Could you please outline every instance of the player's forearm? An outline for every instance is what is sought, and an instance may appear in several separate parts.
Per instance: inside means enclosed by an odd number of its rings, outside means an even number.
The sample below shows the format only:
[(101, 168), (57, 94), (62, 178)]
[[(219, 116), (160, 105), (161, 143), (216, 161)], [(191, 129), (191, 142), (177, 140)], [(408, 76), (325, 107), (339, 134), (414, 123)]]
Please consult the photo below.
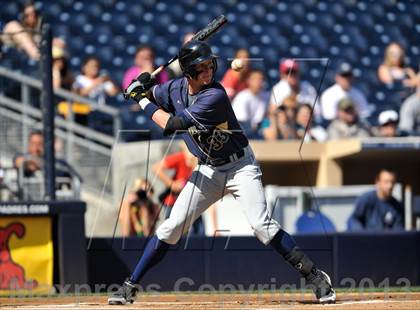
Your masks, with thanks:
[(166, 112), (161, 109), (158, 109), (152, 116), (152, 120), (159, 126), (163, 129), (165, 129), (166, 126), (168, 121), (171, 116), (170, 114)]
[(138, 102), (140, 106), (147, 116), (153, 120), (157, 125), (163, 129), (165, 129), (169, 119), (170, 119), (171, 115), (163, 110), (159, 107), (147, 97), (145, 97)]

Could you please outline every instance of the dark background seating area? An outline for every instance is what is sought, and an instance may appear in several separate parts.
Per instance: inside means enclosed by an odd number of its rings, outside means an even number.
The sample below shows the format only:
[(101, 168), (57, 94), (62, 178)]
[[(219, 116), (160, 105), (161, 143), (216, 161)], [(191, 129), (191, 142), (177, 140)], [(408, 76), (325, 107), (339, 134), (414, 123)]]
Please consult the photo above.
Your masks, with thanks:
[[(279, 78), (278, 66), (281, 59), (291, 57), (299, 60), (304, 78), (321, 91), (333, 84), (335, 69), (342, 60), (352, 63), (355, 69), (356, 85), (361, 88), (369, 100), (376, 108), (370, 120), (374, 125), (379, 112), (390, 108), (397, 109), (400, 103), (395, 97), (396, 89), (380, 85), (377, 78), (377, 69), (383, 58), (385, 46), (394, 41), (400, 42), (406, 53), (406, 64), (418, 71), (420, 24), (420, 3), (416, 1), (359, 1), (353, 0), (333, 2), (312, 0), (292, 1), (263, 0), (259, 1), (244, 0), (206, 1), (183, 0), (179, 1), (154, 1), (103, 0), (91, 1), (58, 0), (37, 2), (38, 8), (45, 20), (53, 25), (54, 36), (62, 37), (67, 43), (71, 67), (74, 72), (79, 72), (82, 61), (86, 56), (95, 55), (101, 60), (102, 69), (108, 72), (114, 81), (120, 85), (125, 70), (131, 66), (136, 48), (139, 44), (150, 44), (156, 49), (157, 64), (161, 64), (176, 54), (181, 43), (181, 35), (201, 28), (217, 15), (225, 14), (231, 22), (210, 41), (216, 53), (220, 55), (218, 77), (222, 77), (229, 64), (228, 59), (232, 58), (237, 48), (244, 47), (250, 51), (254, 66), (264, 69), (267, 74), (270, 88)], [(36, 63), (4, 48), (1, 65), (15, 68), (20, 67), (23, 73), (33, 74), (37, 73)], [(19, 0), (2, 6), (0, 13), (1, 28), (8, 21), (16, 18), (20, 13)], [(123, 99), (119, 96), (109, 101), (117, 107)], [(325, 66), (327, 66), (325, 79), (321, 79)]]

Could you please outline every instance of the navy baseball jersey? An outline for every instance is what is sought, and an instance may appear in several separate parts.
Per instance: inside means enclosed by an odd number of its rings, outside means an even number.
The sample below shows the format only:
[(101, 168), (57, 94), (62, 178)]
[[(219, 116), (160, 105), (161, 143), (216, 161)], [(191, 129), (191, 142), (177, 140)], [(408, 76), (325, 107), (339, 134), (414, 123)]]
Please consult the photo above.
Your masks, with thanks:
[(188, 91), (188, 83), (186, 78), (180, 78), (155, 86), (152, 90), (156, 103), (168, 112), (182, 118), (188, 126), (188, 132), (183, 133), (182, 136), (190, 151), (194, 155), (204, 162), (209, 159), (211, 160), (226, 159), (231, 155), (238, 152), (248, 145), (248, 140), (243, 133), (234, 113), (229, 99), (223, 87), (219, 83), (214, 82), (209, 85), (204, 87), (200, 92), (193, 96), (189, 96)]

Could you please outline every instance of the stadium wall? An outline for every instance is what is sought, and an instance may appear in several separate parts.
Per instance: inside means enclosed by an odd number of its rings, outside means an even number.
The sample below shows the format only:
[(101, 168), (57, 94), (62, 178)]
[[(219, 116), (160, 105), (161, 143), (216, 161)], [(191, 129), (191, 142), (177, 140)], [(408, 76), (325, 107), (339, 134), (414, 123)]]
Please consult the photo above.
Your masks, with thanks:
[[(170, 291), (177, 290), (186, 291), (203, 290), (203, 287), (213, 287), (218, 288), (230, 285), (237, 288), (254, 286), (256, 290), (259, 284), (275, 285), (277, 289), (286, 284), (300, 286), (300, 280), (295, 271), (270, 248), (265, 247), (252, 237), (189, 238), (176, 247), (171, 249), (158, 268), (153, 269), (147, 274), (142, 282), (142, 288), (159, 291)], [(420, 285), (420, 232), (402, 232), (400, 233), (372, 233), (317, 235), (301, 235), (295, 236), (297, 242), (311, 256), (318, 266), (330, 274), (336, 287), (362, 286), (366, 288), (388, 284), (390, 286), (411, 286)], [(145, 239), (130, 238), (128, 239), (93, 239), (90, 247), (87, 252), (89, 276), (89, 283), (92, 287), (96, 284), (119, 284), (128, 276), (135, 266), (145, 244)]]

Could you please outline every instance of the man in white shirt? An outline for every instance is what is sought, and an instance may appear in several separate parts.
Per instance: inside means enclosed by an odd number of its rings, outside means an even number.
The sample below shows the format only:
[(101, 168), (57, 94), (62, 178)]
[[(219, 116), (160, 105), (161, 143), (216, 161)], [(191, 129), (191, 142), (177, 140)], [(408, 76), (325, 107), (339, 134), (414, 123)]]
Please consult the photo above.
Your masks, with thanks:
[(248, 76), (247, 81), (248, 87), (237, 94), (232, 102), (234, 112), (246, 135), (250, 138), (257, 138), (259, 126), (263, 120), (266, 113), (269, 97), (269, 93), (263, 89), (265, 80), (264, 73), (260, 70), (251, 70)]
[[(273, 86), (271, 94), (270, 103), (270, 111), (273, 111), (277, 108), (283, 104), (284, 99), (294, 94), (295, 94), (298, 103), (306, 103), (312, 106), (314, 105), (317, 95), (317, 93), (315, 89), (309, 82), (300, 80), (300, 76), (299, 67), (298, 63), (292, 59), (285, 59), (280, 65), (280, 76), (281, 78), (279, 82)], [(315, 109), (315, 115), (317, 112)]]
[(400, 109), (400, 116), (399, 129), (404, 132), (410, 135), (414, 135), (419, 136), (420, 134), (420, 74), (419, 79), (417, 91), (405, 100), (402, 105)]
[(344, 62), (339, 67), (335, 77), (335, 84), (325, 90), (321, 96), (321, 101), (322, 117), (327, 120), (332, 120), (337, 117), (338, 103), (341, 100), (345, 98), (350, 98), (355, 105), (359, 116), (362, 118), (368, 117), (370, 113), (369, 107), (366, 98), (362, 92), (352, 85), (353, 79), (353, 67), (348, 63)]

